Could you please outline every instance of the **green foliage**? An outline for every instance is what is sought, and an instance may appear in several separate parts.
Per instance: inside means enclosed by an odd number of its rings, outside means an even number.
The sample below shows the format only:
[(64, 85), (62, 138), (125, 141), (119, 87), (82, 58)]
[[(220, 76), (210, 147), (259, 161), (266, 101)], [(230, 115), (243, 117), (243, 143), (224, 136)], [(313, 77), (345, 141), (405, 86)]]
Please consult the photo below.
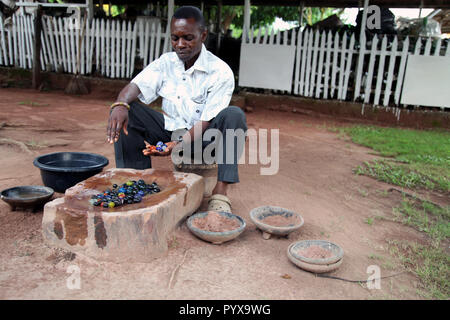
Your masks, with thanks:
[[(284, 6), (280, 7), (274, 6), (251, 6), (251, 27), (257, 28), (258, 27), (273, 23), (276, 17), (282, 18), (285, 21), (299, 21), (299, 11), (298, 7), (292, 7)], [(244, 6), (222, 6), (222, 21), (229, 19), (235, 29), (242, 29), (244, 20)], [(218, 19), (216, 17), (217, 13), (217, 8), (213, 7), (211, 10), (209, 20), (214, 22)]]
[(114, 17), (119, 15), (125, 12), (125, 6), (115, 5), (111, 5), (111, 16)]
[[(270, 25), (275, 21), (276, 17), (283, 19), (285, 21), (299, 21), (299, 7), (293, 6), (251, 6), (251, 27), (257, 28)], [(231, 29), (233, 37), (237, 37), (241, 35), (244, 21), (244, 6), (222, 6), (222, 23), (224, 29)], [(304, 11), (304, 24), (309, 24), (311, 25), (328, 17), (334, 14), (340, 15), (343, 11), (339, 9), (331, 8), (319, 8), (307, 7)], [(210, 22), (216, 22), (217, 8), (213, 7), (211, 9), (209, 18)]]
[(299, 21), (299, 9), (296, 7), (278, 6), (280, 7), (264, 6), (259, 6), (257, 7), (252, 7), (251, 16), (252, 26), (255, 27), (271, 24), (274, 22), (276, 17), (282, 18), (285, 21)]
[(343, 13), (343, 9), (330, 8), (321, 8), (307, 7), (304, 12), (303, 14), (307, 24), (309, 25), (313, 25), (318, 22), (323, 20), (334, 14), (338, 15), (338, 16), (342, 14)]

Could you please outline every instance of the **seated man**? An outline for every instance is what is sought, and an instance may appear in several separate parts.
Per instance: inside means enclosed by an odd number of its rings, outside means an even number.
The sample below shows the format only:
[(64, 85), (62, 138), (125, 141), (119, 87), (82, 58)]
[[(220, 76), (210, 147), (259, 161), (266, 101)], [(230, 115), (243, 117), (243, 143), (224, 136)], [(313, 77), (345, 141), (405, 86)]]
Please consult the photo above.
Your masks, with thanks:
[[(220, 131), (224, 140), (227, 129), (247, 131), (246, 116), (240, 108), (229, 105), (234, 88), (234, 75), (229, 66), (206, 49), (203, 43), (206, 39), (207, 32), (201, 11), (194, 7), (186, 6), (178, 8), (172, 18), (170, 27), (172, 45), (175, 52), (166, 53), (151, 63), (130, 82), (120, 93), (116, 102), (112, 104), (107, 130), (107, 138), (110, 143), (114, 142), (116, 163), (117, 168), (151, 169), (151, 156), (163, 156), (170, 155), (174, 147), (179, 143), (184, 144), (201, 140), (206, 129), (215, 129)], [(228, 184), (239, 182), (237, 160), (244, 147), (243, 143), (227, 150), (223, 149), (223, 161), (218, 161), (218, 180), (208, 204), (208, 210), (231, 212), (231, 201), (226, 197)], [(137, 97), (147, 105), (159, 97), (162, 97), (162, 114), (136, 102)], [(154, 145), (160, 140), (167, 144), (167, 149), (163, 152), (145, 150), (145, 140)], [(181, 130), (185, 131), (180, 140), (172, 134)], [(232, 163), (225, 161), (227, 151), (232, 153)], [(126, 135), (119, 135), (122, 129)], [(203, 142), (201, 147), (208, 145)]]

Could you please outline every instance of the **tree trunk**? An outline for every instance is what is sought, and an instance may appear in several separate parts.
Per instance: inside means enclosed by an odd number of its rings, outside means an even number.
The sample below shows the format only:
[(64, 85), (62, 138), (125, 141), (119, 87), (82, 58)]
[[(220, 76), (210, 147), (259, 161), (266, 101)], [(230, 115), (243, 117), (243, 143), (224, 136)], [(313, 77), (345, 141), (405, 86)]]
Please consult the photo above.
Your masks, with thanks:
[(233, 19), (234, 19), (237, 13), (236, 12), (235, 6), (233, 6), (232, 12), (223, 19), (223, 24), (222, 22), (223, 28), (223, 29), (225, 32), (226, 33), (229, 29)]

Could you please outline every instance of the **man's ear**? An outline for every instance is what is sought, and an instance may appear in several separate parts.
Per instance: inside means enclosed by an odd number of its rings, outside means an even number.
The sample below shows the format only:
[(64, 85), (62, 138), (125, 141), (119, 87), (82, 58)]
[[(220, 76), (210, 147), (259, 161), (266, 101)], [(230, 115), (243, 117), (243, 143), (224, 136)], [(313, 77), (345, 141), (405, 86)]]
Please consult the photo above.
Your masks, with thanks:
[(207, 31), (206, 27), (204, 31), (202, 31), (201, 36), (201, 41), (204, 42), (205, 42), (208, 34), (208, 29)]

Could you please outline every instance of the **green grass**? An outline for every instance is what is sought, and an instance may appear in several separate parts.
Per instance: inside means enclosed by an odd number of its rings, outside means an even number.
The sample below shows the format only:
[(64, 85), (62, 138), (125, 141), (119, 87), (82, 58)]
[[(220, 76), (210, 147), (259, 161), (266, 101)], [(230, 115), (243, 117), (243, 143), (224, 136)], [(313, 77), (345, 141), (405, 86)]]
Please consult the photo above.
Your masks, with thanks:
[(345, 133), (351, 138), (353, 142), (373, 149), (385, 158), (365, 163), (355, 169), (355, 173), (367, 175), (388, 183), (414, 189), (419, 188), (449, 192), (450, 188), (450, 133), (445, 131), (432, 131), (377, 127), (360, 125), (355, 127), (339, 128), (339, 134)]
[(392, 156), (399, 160), (430, 163), (440, 165), (445, 164), (450, 165), (450, 134), (442, 131), (429, 131), (393, 128), (386, 128), (371, 126), (359, 126), (344, 128), (345, 132), (349, 133), (354, 142), (371, 148), (377, 151), (382, 155), (387, 157)]
[(441, 208), (427, 202), (408, 200), (404, 199), (398, 208), (394, 208), (394, 213), (399, 221), (429, 235), (431, 242), (427, 245), (423, 245), (409, 241), (400, 241), (394, 240), (388, 242), (391, 250), (391, 254), (399, 257), (404, 267), (408, 270), (415, 273), (421, 281), (422, 288), (419, 293), (427, 298), (444, 299), (450, 299), (450, 256), (446, 251), (450, 237), (450, 206)]
[(47, 143), (45, 141), (41, 142), (37, 141), (32, 138), (30, 141), (24, 143), (29, 147), (34, 148), (43, 148), (48, 147)]
[(399, 221), (405, 224), (413, 227), (428, 234), (434, 242), (440, 242), (443, 240), (450, 238), (450, 206), (446, 206), (442, 208), (438, 207), (431, 203), (426, 201), (425, 202), (408, 200), (404, 199), (401, 203), (400, 206), (393, 209), (394, 213)]
[(40, 103), (32, 101), (26, 100), (27, 101), (22, 101), (17, 104), (22, 105), (39, 106), (48, 106), (49, 104), (44, 103)]
[(369, 194), (369, 192), (363, 189), (358, 187), (357, 189), (360, 195), (364, 197), (367, 197)]
[(174, 236), (170, 239), (169, 239), (168, 243), (168, 247), (171, 249), (175, 249), (179, 246), (178, 239), (177, 240), (176, 236)]
[(374, 260), (378, 260), (383, 261), (384, 259), (383, 257), (376, 254), (370, 254), (368, 257), (369, 259)]
[(430, 298), (446, 300), (450, 299), (450, 256), (446, 253), (444, 249), (439, 246), (434, 245), (430, 246), (426, 246), (409, 241), (390, 240), (388, 242), (391, 255), (399, 257), (402, 264), (407, 270), (416, 274), (420, 280), (420, 287), (418, 293), (426, 298)]
[(364, 164), (357, 167), (354, 171), (357, 174), (367, 175), (377, 179), (378, 180), (392, 184), (412, 189), (423, 188), (431, 190), (439, 190), (445, 192), (449, 191), (449, 181), (444, 177), (440, 177), (431, 173), (427, 175), (413, 170), (411, 166), (394, 164), (386, 160), (376, 160), (369, 162), (364, 162)]
[[(439, 130), (414, 130), (358, 125), (360, 126), (333, 129), (341, 139), (344, 134), (355, 143), (368, 147), (376, 151), (382, 158), (373, 161), (365, 162), (353, 170), (357, 174), (363, 174), (391, 184), (411, 189), (425, 189), (447, 193), (450, 189), (450, 132)], [(408, 270), (416, 274), (420, 280), (418, 291), (423, 297), (438, 299), (450, 299), (450, 257), (448, 253), (450, 234), (450, 206), (439, 207), (429, 202), (404, 198), (398, 207), (393, 209), (396, 221), (412, 227), (428, 235), (424, 243), (419, 244), (413, 241), (400, 240), (388, 240), (390, 254), (398, 257), (403, 266)], [(374, 221), (373, 216), (366, 219), (367, 225), (372, 225)], [(386, 191), (379, 196), (386, 196)]]

